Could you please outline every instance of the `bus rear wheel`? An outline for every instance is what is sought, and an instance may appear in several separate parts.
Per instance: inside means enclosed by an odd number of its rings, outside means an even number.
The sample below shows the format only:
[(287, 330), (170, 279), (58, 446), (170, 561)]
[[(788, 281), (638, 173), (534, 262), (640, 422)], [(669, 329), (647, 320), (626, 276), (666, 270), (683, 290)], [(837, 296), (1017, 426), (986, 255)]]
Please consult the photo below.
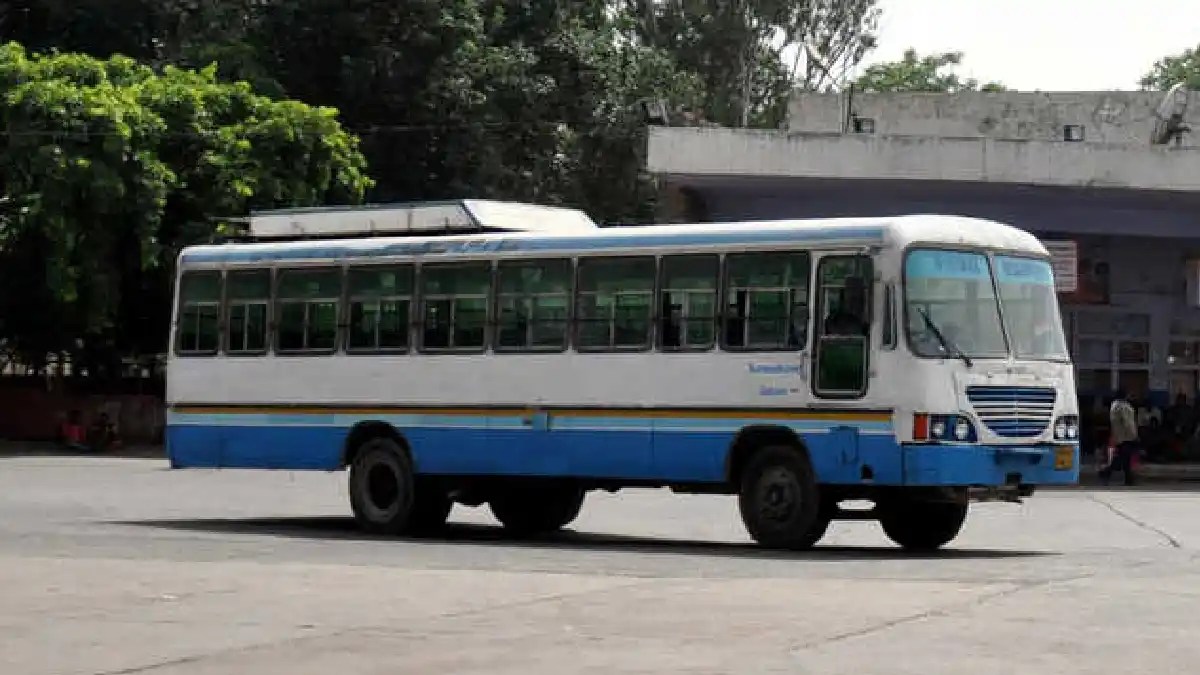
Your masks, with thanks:
[(937, 550), (957, 537), (964, 523), (968, 510), (968, 504), (964, 501), (936, 501), (902, 497), (888, 500), (879, 505), (879, 521), (888, 538), (903, 548), (914, 551), (932, 551)]
[(580, 513), (585, 496), (584, 490), (575, 486), (565, 485), (504, 488), (489, 499), (489, 508), (494, 516), (508, 532), (520, 536), (534, 535), (559, 530), (573, 521)]
[(824, 507), (814, 473), (806, 457), (795, 448), (784, 446), (771, 446), (759, 450), (750, 461), (743, 474), (739, 491), (739, 508), (743, 522), (750, 536), (761, 545), (769, 548), (799, 550), (810, 548), (826, 533), (832, 513)]
[(352, 511), (359, 526), (366, 531), (378, 534), (421, 534), (433, 531), (444, 525), (452, 506), (449, 497), (430, 481), (415, 475), (410, 459), (395, 440), (383, 436), (366, 441), (359, 449), (350, 467), (349, 492)]

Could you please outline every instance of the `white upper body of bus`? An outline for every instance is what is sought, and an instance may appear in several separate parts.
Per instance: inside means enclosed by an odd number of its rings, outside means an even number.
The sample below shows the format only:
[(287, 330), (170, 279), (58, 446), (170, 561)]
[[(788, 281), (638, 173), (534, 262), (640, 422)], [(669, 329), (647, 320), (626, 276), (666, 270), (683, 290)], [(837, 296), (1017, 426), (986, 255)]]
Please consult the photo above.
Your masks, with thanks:
[[(278, 353), (278, 298), (270, 299), (267, 346), (255, 353), (230, 350), (230, 297), (221, 294), (219, 348), (190, 351), (179, 346), (196, 331), (179, 328), (195, 316), (181, 312), (188, 299), (177, 299), (168, 372), (168, 405), (317, 405), (588, 406), (745, 409), (839, 409), (892, 411), (898, 439), (911, 439), (919, 415), (967, 415), (979, 424), (978, 442), (1007, 445), (1031, 440), (993, 431), (980, 418), (1024, 415), (1020, 392), (1053, 390), (1049, 408), (1035, 412), (1059, 419), (1078, 415), (1072, 367), (1066, 347), (1046, 248), (1029, 233), (997, 222), (956, 216), (914, 215), (893, 217), (589, 228), (583, 225), (537, 231), (219, 244), (186, 248), (179, 258), (180, 275), (203, 271), (273, 270), (397, 266), (429, 267), (480, 261), (502, 265), (525, 261), (613, 258), (719, 255), (727, 262), (710, 288), (719, 314), (732, 311), (731, 266), (754, 268), (756, 255), (796, 251), (806, 256), (802, 341), (772, 349), (725, 348), (728, 317), (718, 317), (711, 344), (702, 349), (664, 349), (657, 310), (644, 349), (578, 349), (573, 336), (560, 350), (504, 350), (491, 341), (477, 349), (456, 350), (422, 347), (425, 294), (414, 281), (411, 340), (403, 350), (351, 353), (344, 338), (329, 352)], [(846, 281), (823, 271), (822, 262), (869, 259), (866, 297), (869, 320), (863, 387), (823, 391), (816, 381), (822, 351), (846, 339), (824, 335), (822, 317), (835, 308)], [(345, 335), (350, 294), (338, 292), (338, 324)], [(1001, 392), (999, 409), (970, 392)], [(662, 262), (655, 274), (664, 290)]]

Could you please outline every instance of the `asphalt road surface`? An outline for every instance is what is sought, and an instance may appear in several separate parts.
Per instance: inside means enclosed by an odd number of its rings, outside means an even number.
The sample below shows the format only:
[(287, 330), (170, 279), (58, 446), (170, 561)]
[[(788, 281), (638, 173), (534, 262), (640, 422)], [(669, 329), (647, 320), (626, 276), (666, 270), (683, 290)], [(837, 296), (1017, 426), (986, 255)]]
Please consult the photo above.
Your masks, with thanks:
[(744, 536), (732, 498), (671, 495), (663, 490), (591, 495), (572, 531), (537, 543), (506, 541), (484, 509), (455, 508), (451, 533), (434, 541), (373, 538), (357, 534), (347, 514), (344, 474), (168, 471), (163, 461), (30, 457), (0, 459), (0, 673), (8, 675), (75, 674), (207, 674), (612, 673), (1011, 674), (1198, 672), (1200, 657), (1200, 493), (1112, 490), (1043, 492), (1022, 505), (976, 505), (960, 538), (937, 556), (916, 557), (898, 552), (873, 522), (836, 523), (816, 551), (788, 555), (758, 550)]

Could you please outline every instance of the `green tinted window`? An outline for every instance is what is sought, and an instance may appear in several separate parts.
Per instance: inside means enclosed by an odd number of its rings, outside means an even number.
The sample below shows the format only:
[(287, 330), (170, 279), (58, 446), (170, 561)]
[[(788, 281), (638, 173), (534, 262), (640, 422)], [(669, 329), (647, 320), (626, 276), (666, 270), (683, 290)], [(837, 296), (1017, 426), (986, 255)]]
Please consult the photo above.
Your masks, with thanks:
[(341, 296), (341, 271), (336, 269), (322, 269), (320, 270), (280, 270), (279, 275), (278, 299), (283, 300), (335, 299)]
[(215, 354), (219, 348), (219, 312), (221, 293), (221, 273), (215, 271), (185, 272), (180, 280), (177, 338), (178, 351), (182, 353), (195, 354)]
[(569, 260), (503, 262), (498, 265), (497, 328), (496, 347), (505, 350), (545, 350), (562, 349), (566, 347), (569, 310), (569, 294), (572, 268)]
[(795, 350), (803, 348), (807, 341), (808, 322), (810, 258), (806, 252), (786, 253), (754, 253), (730, 255), (727, 259), (726, 292), (724, 315), (724, 341), (726, 347), (734, 349)]
[(820, 263), (818, 281), (820, 319), (816, 346), (815, 391), (825, 397), (844, 398), (861, 396), (866, 390), (869, 340), (872, 317), (870, 295), (872, 275), (870, 258), (865, 256), (833, 256), (823, 258)]
[(491, 266), (487, 263), (429, 265), (421, 267), (421, 347), (428, 350), (482, 350), (486, 344), (489, 295), (491, 283)]
[(350, 323), (347, 336), (349, 349), (355, 351), (406, 351), (409, 345), (409, 329), (411, 322), (412, 293), (414, 272), (410, 266), (353, 269), (349, 271), (349, 297)]
[(400, 266), (396, 267), (374, 267), (353, 269), (349, 270), (349, 296), (354, 298), (411, 296), (413, 287), (413, 269), (409, 266)]
[(270, 296), (271, 276), (269, 270), (254, 270), (250, 271), (233, 271), (228, 273), (227, 284), (228, 299), (267, 301)]
[(267, 317), (270, 300), (271, 275), (269, 270), (246, 270), (228, 272), (226, 280), (226, 307), (227, 323), (226, 327), (227, 351), (231, 353), (260, 353), (266, 351), (267, 341)]
[(338, 311), (340, 303), (342, 275), (339, 269), (307, 269), (303, 270), (283, 270), (279, 272), (277, 308), (277, 348), (281, 353), (318, 351), (327, 352), (335, 350), (337, 345)]
[(584, 259), (579, 262), (579, 276), (577, 341), (579, 348), (594, 351), (645, 348), (650, 346), (652, 303), (656, 266), (654, 257), (619, 259)]
[(659, 345), (666, 350), (692, 349), (708, 349), (714, 345), (716, 330), (716, 317), (719, 259), (716, 255), (669, 256), (662, 260), (660, 306)]

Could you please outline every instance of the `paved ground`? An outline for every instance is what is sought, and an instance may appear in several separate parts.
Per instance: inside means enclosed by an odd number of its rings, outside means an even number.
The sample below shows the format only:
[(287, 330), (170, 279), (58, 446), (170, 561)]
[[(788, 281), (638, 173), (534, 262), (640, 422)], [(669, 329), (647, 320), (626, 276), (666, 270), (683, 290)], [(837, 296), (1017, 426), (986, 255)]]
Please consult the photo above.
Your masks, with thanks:
[(343, 475), (167, 471), (163, 461), (27, 457), (0, 459), (0, 671), (3, 675), (281, 673), (296, 675), (427, 673), (837, 673), (990, 674), (1194, 672), (1200, 667), (1200, 494), (1190, 491), (1064, 491), (1040, 494), (1026, 504), (977, 506), (961, 538), (943, 554), (919, 559), (896, 552), (872, 523), (835, 524), (824, 546), (803, 555), (770, 554), (747, 545), (731, 498), (673, 496), (659, 491), (592, 496), (573, 533), (538, 543), (505, 542), (482, 510), (455, 510), (452, 535), (436, 542), (362, 538), (345, 518)]

